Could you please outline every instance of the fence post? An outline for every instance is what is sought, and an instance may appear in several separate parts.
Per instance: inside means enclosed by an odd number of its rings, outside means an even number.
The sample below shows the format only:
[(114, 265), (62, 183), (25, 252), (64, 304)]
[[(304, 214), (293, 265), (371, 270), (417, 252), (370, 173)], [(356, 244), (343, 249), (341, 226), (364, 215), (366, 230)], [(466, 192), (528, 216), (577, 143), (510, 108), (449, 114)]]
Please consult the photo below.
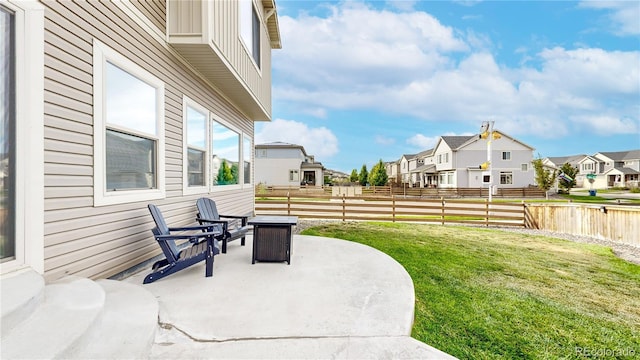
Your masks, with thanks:
[(489, 208), (489, 203), (488, 199), (485, 199), (485, 213), (486, 211), (485, 220), (485, 226), (488, 227), (489, 225), (489, 215), (490, 217)]
[(444, 225), (445, 223), (445, 199), (443, 195), (441, 198), (441, 225)]
[(395, 222), (395, 198), (396, 197), (392, 196), (392, 222)]
[(291, 203), (290, 192), (287, 192), (287, 215), (290, 216), (291, 214)]
[(343, 222), (347, 219), (345, 219), (346, 213), (346, 198), (345, 194), (343, 194), (342, 203), (342, 220)]

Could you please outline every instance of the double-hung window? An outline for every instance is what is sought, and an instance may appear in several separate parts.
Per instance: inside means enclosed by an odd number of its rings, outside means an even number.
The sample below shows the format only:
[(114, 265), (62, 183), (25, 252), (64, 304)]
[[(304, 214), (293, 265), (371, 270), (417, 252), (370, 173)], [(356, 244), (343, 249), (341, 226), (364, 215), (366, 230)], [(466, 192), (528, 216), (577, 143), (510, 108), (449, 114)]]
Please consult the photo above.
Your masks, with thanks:
[(506, 151), (502, 152), (502, 160), (511, 160), (511, 152), (509, 151)]
[(139, 66), (98, 41), (94, 39), (94, 145), (95, 149), (94, 184), (94, 205), (104, 205), (165, 198), (164, 173), (164, 88), (163, 82)]
[(239, 10), (240, 18), (240, 31), (242, 40), (247, 50), (253, 59), (258, 69), (261, 67), (260, 56), (260, 20), (257, 12), (253, 4), (253, 0), (239, 0), (240, 12)]

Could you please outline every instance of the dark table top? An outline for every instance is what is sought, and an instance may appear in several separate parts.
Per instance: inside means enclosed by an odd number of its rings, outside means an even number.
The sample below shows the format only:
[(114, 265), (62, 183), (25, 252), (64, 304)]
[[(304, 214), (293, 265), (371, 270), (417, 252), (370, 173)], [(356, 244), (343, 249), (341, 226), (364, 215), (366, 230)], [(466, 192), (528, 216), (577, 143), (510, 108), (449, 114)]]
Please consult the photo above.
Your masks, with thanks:
[(297, 225), (298, 216), (256, 216), (248, 220), (247, 224), (252, 225)]

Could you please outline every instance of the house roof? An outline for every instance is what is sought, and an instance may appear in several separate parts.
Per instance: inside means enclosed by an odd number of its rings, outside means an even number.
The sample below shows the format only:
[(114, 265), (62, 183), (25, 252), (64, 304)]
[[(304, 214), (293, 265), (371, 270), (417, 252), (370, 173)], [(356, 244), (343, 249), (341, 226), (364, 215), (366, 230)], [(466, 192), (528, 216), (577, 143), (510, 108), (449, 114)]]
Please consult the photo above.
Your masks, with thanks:
[(277, 141), (275, 142), (260, 144), (256, 144), (255, 147), (257, 149), (274, 148), (278, 148), (287, 149), (285, 148), (294, 149), (300, 149), (304, 155), (304, 156), (308, 156), (303, 146), (300, 145)]
[(276, 6), (275, 0), (262, 0), (262, 4), (265, 12), (265, 17), (270, 40), (270, 44), (273, 49), (281, 49), (282, 47)]
[(588, 155), (582, 154), (578, 154), (580, 155), (575, 155), (556, 157), (548, 157), (547, 159), (555, 165), (560, 166), (566, 163), (569, 163), (570, 165), (574, 165), (578, 164), (581, 160), (587, 156)]
[(424, 164), (426, 165), (422, 165), (410, 171), (412, 173), (436, 173), (436, 165), (434, 164)]
[(640, 149), (636, 150), (634, 150), (614, 152), (600, 152), (594, 155), (594, 156), (600, 154), (614, 161), (632, 160), (636, 160), (640, 159)]
[(441, 136), (442, 141), (443, 141), (453, 150), (455, 150), (459, 148), (465, 144), (470, 140), (474, 138), (478, 138), (478, 135), (474, 135), (470, 136)]
[(610, 169), (604, 173), (605, 175), (610, 173), (613, 172), (619, 172), (625, 175), (627, 175), (640, 174), (640, 172), (630, 168), (624, 167), (615, 167), (611, 169)]

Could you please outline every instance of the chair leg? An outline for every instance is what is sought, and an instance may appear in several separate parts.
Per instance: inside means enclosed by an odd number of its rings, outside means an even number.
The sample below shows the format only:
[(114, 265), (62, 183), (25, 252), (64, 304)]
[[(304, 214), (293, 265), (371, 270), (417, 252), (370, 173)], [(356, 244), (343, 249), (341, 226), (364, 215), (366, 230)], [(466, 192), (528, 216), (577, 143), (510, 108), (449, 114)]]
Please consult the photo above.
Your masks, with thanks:
[(221, 241), (223, 242), (222, 245), (222, 253), (225, 253), (226, 255), (227, 249), (227, 237), (226, 237)]
[(205, 260), (205, 277), (212, 277), (213, 273), (214, 255), (215, 257), (214, 249), (213, 238), (208, 238), (207, 241), (207, 250)]

